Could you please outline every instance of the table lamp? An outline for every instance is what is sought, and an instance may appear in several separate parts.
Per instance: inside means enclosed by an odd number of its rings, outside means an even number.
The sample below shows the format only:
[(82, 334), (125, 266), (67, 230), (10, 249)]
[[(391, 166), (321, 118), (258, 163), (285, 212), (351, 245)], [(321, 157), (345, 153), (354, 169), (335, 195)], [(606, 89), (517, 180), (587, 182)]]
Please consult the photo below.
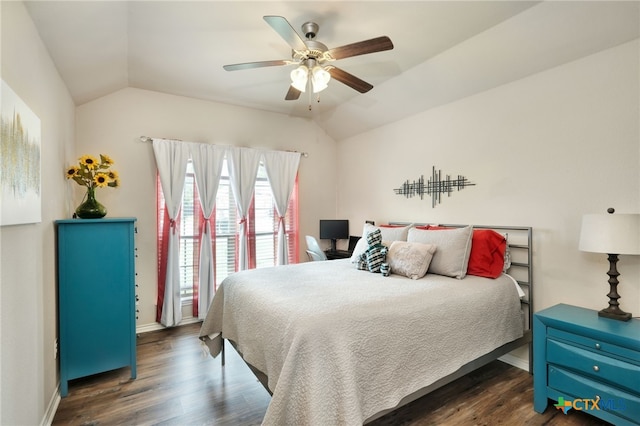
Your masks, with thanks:
[(631, 317), (631, 313), (624, 312), (619, 307), (618, 300), (620, 296), (617, 291), (618, 279), (619, 274), (616, 267), (618, 260), (618, 255), (640, 255), (640, 214), (613, 214), (615, 209), (609, 208), (606, 214), (588, 214), (583, 216), (579, 247), (581, 251), (607, 254), (610, 263), (609, 276), (610, 291), (607, 295), (609, 299), (609, 306), (599, 311), (598, 316), (624, 321), (628, 321)]

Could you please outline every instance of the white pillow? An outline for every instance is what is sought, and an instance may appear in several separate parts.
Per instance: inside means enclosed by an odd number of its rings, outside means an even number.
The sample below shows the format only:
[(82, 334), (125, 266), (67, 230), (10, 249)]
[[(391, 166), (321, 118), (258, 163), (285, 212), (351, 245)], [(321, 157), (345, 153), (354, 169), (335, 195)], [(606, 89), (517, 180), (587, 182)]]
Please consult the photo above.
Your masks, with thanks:
[(433, 256), (436, 251), (436, 246), (428, 244), (400, 241), (394, 241), (389, 248), (387, 255), (387, 262), (390, 267), (391, 273), (405, 276), (415, 280), (421, 278), (426, 274)]
[(465, 277), (469, 260), (473, 230), (471, 226), (461, 228), (456, 228), (441, 230), (423, 230), (414, 228), (409, 230), (407, 241), (434, 245), (438, 248), (434, 255), (428, 270), (431, 273), (453, 277), (460, 279)]
[(505, 237), (506, 243), (507, 241), (504, 256), (504, 260), (503, 273), (505, 273), (506, 274), (508, 270), (511, 266), (511, 257), (509, 247), (508, 237), (508, 233), (501, 234)]
[(413, 224), (405, 226), (379, 226), (377, 227), (369, 224), (365, 224), (364, 230), (370, 229), (367, 233), (375, 229), (380, 229), (382, 235), (382, 239), (386, 241), (407, 241), (408, 233), (409, 229), (413, 228)]
[(394, 241), (407, 241), (407, 238), (409, 229), (413, 227), (413, 224), (401, 227), (377, 227), (371, 224), (365, 223), (362, 232), (362, 236), (354, 248), (351, 259), (351, 263), (357, 263), (360, 258), (361, 254), (367, 250), (368, 246), (366, 239), (366, 236), (371, 232), (377, 229), (380, 229), (382, 235), (383, 245), (388, 246)]

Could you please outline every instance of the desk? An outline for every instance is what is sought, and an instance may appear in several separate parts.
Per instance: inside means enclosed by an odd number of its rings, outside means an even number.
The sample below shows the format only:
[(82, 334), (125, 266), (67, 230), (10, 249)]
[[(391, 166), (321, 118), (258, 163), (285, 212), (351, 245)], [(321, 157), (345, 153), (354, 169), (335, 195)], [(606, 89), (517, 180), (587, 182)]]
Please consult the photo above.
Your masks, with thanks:
[(329, 260), (341, 259), (350, 258), (352, 254), (352, 252), (344, 250), (326, 250), (325, 253), (327, 257), (328, 261)]

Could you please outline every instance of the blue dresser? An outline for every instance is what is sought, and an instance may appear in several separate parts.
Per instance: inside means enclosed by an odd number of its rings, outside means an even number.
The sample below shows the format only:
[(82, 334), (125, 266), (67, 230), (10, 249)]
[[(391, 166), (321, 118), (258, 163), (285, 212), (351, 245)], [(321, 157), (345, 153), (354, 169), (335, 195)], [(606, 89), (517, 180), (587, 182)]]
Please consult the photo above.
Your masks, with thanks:
[(68, 381), (74, 379), (123, 367), (130, 367), (131, 378), (136, 378), (135, 289), (135, 218), (112, 218), (108, 219), (77, 219), (56, 221), (57, 228), (58, 268), (58, 302), (60, 369), (60, 392), (63, 397), (68, 394)]
[(552, 409), (581, 410), (616, 425), (640, 425), (640, 320), (634, 318), (627, 322), (599, 317), (597, 311), (564, 304), (560, 304), (534, 314), (534, 410), (541, 413), (547, 408), (550, 398), (553, 402)]

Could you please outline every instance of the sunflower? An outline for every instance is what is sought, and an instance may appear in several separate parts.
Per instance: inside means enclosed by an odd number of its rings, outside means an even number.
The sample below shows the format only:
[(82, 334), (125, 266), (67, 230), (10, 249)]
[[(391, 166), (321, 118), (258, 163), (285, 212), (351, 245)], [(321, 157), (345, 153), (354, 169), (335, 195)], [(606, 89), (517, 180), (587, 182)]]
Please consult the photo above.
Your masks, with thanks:
[(98, 160), (94, 157), (90, 155), (85, 155), (79, 158), (79, 160), (81, 165), (85, 166), (87, 169), (92, 170), (98, 166)]
[(108, 155), (104, 154), (100, 154), (101, 162), (103, 164), (107, 166), (110, 166), (114, 164), (114, 162)]
[(76, 166), (71, 166), (67, 169), (66, 174), (67, 179), (69, 179), (73, 178), (79, 174), (80, 168)]
[(108, 185), (110, 178), (109, 180), (109, 175), (106, 173), (98, 173), (94, 176), (93, 180), (96, 186), (99, 187), (105, 187)]

